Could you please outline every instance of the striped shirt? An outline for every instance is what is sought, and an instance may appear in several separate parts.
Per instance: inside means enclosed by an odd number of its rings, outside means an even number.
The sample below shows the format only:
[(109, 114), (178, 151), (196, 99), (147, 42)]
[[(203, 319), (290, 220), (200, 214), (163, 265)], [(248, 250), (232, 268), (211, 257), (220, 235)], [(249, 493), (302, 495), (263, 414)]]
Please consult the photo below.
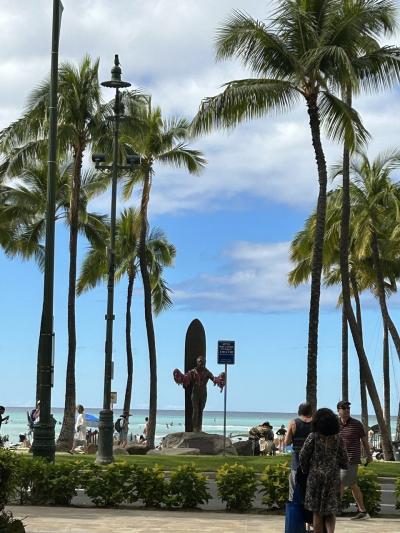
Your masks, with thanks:
[(361, 422), (349, 416), (349, 418), (345, 424), (339, 417), (340, 429), (340, 434), (344, 441), (347, 452), (349, 459), (349, 464), (359, 464), (361, 461), (361, 440), (365, 435), (365, 431), (363, 426)]

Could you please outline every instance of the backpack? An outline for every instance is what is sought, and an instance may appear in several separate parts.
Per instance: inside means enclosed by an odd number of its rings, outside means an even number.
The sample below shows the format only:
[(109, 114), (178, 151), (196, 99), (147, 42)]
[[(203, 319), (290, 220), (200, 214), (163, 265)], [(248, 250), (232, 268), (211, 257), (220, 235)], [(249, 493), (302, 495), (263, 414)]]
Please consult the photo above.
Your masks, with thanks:
[(119, 417), (115, 423), (114, 427), (115, 429), (118, 433), (121, 432), (122, 428), (121, 423), (122, 422), (121, 417), (120, 419)]

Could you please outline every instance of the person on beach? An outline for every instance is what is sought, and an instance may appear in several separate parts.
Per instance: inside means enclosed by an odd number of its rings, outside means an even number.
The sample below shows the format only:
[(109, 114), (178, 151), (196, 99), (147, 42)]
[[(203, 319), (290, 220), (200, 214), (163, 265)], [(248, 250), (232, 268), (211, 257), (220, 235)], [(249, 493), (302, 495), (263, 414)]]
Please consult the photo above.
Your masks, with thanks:
[(340, 509), (340, 469), (347, 469), (348, 463), (348, 458), (345, 445), (340, 433), (339, 421), (334, 412), (327, 408), (317, 409), (313, 416), (312, 423), (312, 431), (305, 441), (299, 455), (299, 461), (301, 469), (307, 476), (304, 504), (305, 509), (313, 512), (313, 527), (315, 533), (324, 533), (324, 527), (327, 533), (333, 533), (335, 529), (336, 515)]
[(291, 457), (291, 471), (289, 475), (289, 501), (293, 501), (293, 494), (296, 482), (296, 475), (299, 465), (299, 453), (306, 439), (311, 432), (312, 410), (311, 404), (307, 402), (302, 402), (298, 408), (298, 418), (290, 421), (288, 425), (288, 429), (284, 441), (284, 445), (287, 446), (292, 445), (293, 449)]
[(122, 447), (126, 447), (128, 438), (128, 417), (132, 415), (128, 414), (128, 415), (124, 414), (123, 413), (120, 417), (119, 434), (119, 445)]
[(337, 405), (339, 420), (340, 434), (345, 444), (349, 459), (349, 466), (347, 470), (341, 471), (341, 491), (342, 495), (345, 487), (350, 487), (358, 508), (358, 514), (351, 519), (362, 520), (368, 520), (370, 517), (366, 510), (362, 493), (360, 488), (357, 483), (358, 466), (361, 461), (361, 442), (363, 446), (366, 454), (366, 460), (367, 464), (373, 460), (367, 436), (362, 423), (350, 416), (350, 407), (351, 403), (347, 401), (339, 401)]
[(273, 429), (269, 422), (265, 422), (261, 424), (256, 426), (255, 426), (249, 430), (249, 434), (250, 438), (254, 441), (253, 446), (253, 452), (255, 456), (261, 455), (274, 454), (274, 434), (272, 430)]
[(280, 452), (284, 452), (285, 450), (285, 443), (284, 445), (285, 440), (285, 436), (287, 432), (285, 425), (281, 425), (281, 426), (276, 432), (277, 437), (278, 435), (278, 448)]
[(9, 416), (8, 415), (4, 417), (3, 418), (3, 413), (4, 415), (6, 409), (5, 408), (4, 406), (0, 406), (0, 430), (3, 423), (6, 424), (7, 424), (9, 420)]
[(36, 406), (31, 412), (30, 414), (30, 418), (32, 423), (32, 425), (34, 425), (39, 422), (40, 416), (40, 401), (41, 400), (37, 401)]
[(147, 439), (148, 434), (149, 418), (147, 417), (145, 417), (145, 424), (143, 430), (143, 436)]
[(75, 433), (72, 447), (69, 453), (74, 453), (74, 451), (77, 446), (81, 446), (85, 451), (87, 442), (86, 441), (87, 425), (84, 413), (84, 409), (83, 405), (79, 404), (76, 409), (78, 414), (75, 425)]

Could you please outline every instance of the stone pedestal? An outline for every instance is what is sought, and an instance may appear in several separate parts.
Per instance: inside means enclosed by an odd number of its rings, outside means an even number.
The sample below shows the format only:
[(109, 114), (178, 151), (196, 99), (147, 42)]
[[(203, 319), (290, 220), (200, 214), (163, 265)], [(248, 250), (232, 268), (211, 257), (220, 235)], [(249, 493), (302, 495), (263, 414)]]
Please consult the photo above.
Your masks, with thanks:
[[(163, 440), (162, 446), (163, 450), (171, 449), (190, 448), (198, 449), (201, 455), (224, 455), (224, 437), (221, 435), (202, 432), (179, 432), (167, 435)], [(225, 455), (238, 455), (230, 439), (226, 437), (225, 442)]]

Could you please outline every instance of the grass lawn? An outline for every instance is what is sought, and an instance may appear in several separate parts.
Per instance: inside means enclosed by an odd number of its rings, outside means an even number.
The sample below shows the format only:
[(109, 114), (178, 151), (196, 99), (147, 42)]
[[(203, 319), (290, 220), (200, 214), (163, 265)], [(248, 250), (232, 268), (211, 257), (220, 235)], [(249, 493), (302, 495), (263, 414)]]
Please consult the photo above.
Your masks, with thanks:
[[(130, 455), (115, 456), (115, 461), (125, 461), (145, 466), (150, 466), (156, 464), (160, 465), (165, 470), (173, 470), (183, 464), (194, 463), (199, 470), (206, 472), (214, 472), (222, 465), (226, 463), (231, 464), (238, 463), (253, 467), (256, 472), (262, 472), (266, 465), (279, 464), (285, 462), (290, 463), (290, 455), (271, 456), (263, 457), (250, 457), (240, 456), (236, 457), (228, 456), (224, 457), (220, 456), (172, 456)], [(400, 477), (400, 462), (391, 462), (375, 461), (367, 467), (381, 477)], [(56, 453), (56, 462), (60, 462), (80, 460), (87, 462), (94, 462), (95, 456), (79, 455), (72, 455), (64, 453)]]

